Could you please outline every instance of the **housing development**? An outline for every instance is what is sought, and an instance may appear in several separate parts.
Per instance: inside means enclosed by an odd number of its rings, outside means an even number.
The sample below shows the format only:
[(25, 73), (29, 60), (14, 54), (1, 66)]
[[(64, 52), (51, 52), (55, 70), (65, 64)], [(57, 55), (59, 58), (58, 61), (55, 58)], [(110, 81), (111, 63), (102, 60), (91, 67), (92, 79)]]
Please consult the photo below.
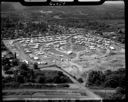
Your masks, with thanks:
[(2, 85), (2, 89), (3, 101), (34, 101), (57, 100), (66, 101), (70, 100), (74, 101), (79, 100), (90, 102), (103, 102), (105, 99), (110, 100), (126, 100), (125, 91), (126, 86), (125, 77), (126, 66), (125, 59), (125, 34), (124, 11), (124, 4), (122, 1), (118, 2), (113, 1), (112, 3), (108, 1), (102, 5), (98, 6), (41, 6), (35, 7), (31, 6), (27, 7), (20, 4), (21, 3), (2, 2), (1, 22), (1, 55)]
[[(92, 35), (88, 32), (85, 36), (81, 34), (81, 35), (76, 34), (72, 35), (68, 34), (64, 34), (63, 36), (47, 36), (43, 37), (27, 38), (21, 38), (13, 40), (4, 40), (5, 45), (14, 53), (16, 53), (16, 56), (23, 62), (25, 62), (31, 65), (35, 63), (38, 63), (39, 66), (46, 65), (48, 64), (49, 65), (55, 64), (62, 67), (62, 68), (76, 76), (81, 75), (86, 71), (95, 70), (102, 70), (104, 71), (110, 69), (116, 70), (121, 67), (124, 68), (125, 68), (125, 62), (124, 64), (125, 59), (124, 52), (125, 54), (125, 49), (123, 45), (119, 43), (113, 41), (109, 39), (104, 38)], [(120, 66), (117, 66), (113, 67), (114, 65), (114, 61), (119, 59), (120, 58), (121, 59), (119, 63), (117, 64), (120, 64)], [(111, 57), (111, 53), (115, 53), (115, 57), (114, 55), (112, 59)], [(107, 63), (107, 68), (104, 68), (105, 66)], [(116, 61), (115, 66), (117, 63), (117, 62)], [(113, 62), (113, 65), (110, 64), (112, 64)], [(109, 58), (109, 62), (108, 60)]]

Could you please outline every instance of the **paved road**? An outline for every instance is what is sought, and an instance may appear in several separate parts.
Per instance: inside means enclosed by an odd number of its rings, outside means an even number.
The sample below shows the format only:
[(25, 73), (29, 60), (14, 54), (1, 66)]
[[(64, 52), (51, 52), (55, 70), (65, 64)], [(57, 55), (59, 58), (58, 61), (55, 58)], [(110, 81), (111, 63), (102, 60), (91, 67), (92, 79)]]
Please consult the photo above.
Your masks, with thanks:
[(111, 89), (105, 89), (107, 90), (103, 89), (89, 89), (93, 91), (93, 92), (97, 92), (108, 93), (115, 93), (116, 91), (117, 90)]

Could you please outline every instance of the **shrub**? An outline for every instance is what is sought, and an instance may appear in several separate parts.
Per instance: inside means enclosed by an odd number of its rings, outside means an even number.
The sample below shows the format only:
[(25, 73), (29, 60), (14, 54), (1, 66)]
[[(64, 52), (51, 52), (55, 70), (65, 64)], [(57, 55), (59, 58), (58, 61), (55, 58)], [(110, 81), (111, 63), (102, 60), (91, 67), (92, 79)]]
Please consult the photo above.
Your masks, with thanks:
[(106, 81), (105, 80), (104, 86), (107, 87), (116, 88), (118, 85), (118, 81), (116, 80), (111, 79)]
[(104, 81), (105, 77), (102, 71), (93, 71), (89, 73), (88, 85), (99, 85), (97, 86), (102, 85), (103, 82), (104, 84)]

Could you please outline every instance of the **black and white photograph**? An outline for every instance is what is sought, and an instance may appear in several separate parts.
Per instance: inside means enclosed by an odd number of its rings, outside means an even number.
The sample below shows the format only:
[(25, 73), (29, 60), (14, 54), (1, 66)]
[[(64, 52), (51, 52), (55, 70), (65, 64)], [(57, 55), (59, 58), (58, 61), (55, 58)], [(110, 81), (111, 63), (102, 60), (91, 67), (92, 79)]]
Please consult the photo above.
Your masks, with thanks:
[[(1, 59), (2, 101), (5, 102), (13, 102), (18, 101), (29, 102), (33, 101), (36, 102), (40, 101), (41, 102), (77, 102), (75, 101), (84, 102), (104, 102), (104, 100), (115, 100), (112, 102), (118, 102), (118, 100), (126, 100), (126, 96), (125, 92), (126, 88), (126, 82), (125, 78), (126, 74), (125, 47), (125, 2), (122, 0), (106, 0), (103, 4), (97, 5), (78, 5), (61, 5), (60, 1), (61, 2), (74, 2), (74, 0), (52, 0), (60, 3), (60, 5), (47, 5), (26, 6), (19, 2), (11, 2), (11, 0), (6, 1), (2, 0), (1, 3)], [(84, 2), (91, 1), (98, 2), (101, 0), (77, 0), (80, 2)], [(35, 2), (36, 0), (23, 0), (26, 2)], [(38, 0), (37, 1), (47, 2), (47, 0)]]

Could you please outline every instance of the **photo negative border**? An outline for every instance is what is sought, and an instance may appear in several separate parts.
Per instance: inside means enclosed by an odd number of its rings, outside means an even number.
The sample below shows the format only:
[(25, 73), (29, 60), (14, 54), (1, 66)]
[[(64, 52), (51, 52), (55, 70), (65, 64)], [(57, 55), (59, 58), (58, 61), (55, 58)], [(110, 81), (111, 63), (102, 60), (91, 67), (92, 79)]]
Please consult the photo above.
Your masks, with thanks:
[(74, 6), (87, 5), (99, 5), (103, 4), (106, 0), (94, 1), (90, 2), (92, 1), (89, 1), (85, 2), (76, 0), (69, 2), (70, 1), (66, 2), (67, 1), (63, 2), (49, 0), (42, 2), (27, 2), (24, 0), (1, 0), (1, 2), (20, 2), (22, 5), (27, 6)]

